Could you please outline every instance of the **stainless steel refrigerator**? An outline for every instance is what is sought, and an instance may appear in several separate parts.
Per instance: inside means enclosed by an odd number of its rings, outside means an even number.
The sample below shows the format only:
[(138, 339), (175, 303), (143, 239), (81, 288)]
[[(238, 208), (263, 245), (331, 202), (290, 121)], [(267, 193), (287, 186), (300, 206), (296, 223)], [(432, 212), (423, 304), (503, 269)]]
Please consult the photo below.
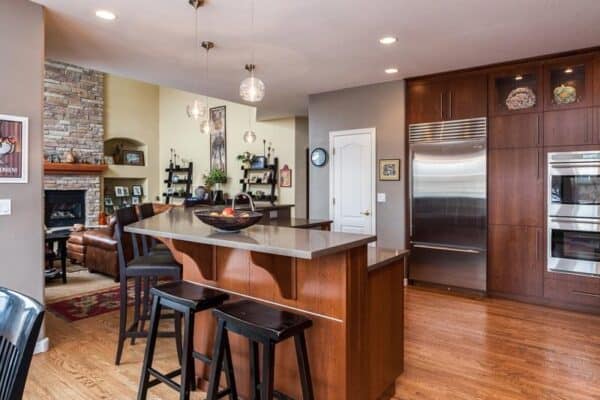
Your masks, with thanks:
[(448, 287), (486, 291), (487, 229), (487, 146), (487, 118), (471, 119), (409, 125), (410, 183), (410, 238), (412, 251), (408, 278), (413, 281), (432, 283)]

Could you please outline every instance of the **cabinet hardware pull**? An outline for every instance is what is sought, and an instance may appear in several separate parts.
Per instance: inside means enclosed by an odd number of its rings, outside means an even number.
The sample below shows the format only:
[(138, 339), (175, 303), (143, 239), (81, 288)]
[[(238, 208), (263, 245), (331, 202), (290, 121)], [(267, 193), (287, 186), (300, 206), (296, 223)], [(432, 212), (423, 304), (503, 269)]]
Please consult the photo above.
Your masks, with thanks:
[(440, 94), (440, 117), (443, 121), (444, 118), (443, 111), (443, 98), (444, 94), (442, 91)]
[(539, 180), (541, 176), (540, 169), (540, 150), (538, 150), (537, 153), (537, 179)]
[(537, 144), (540, 145), (541, 145), (541, 121), (540, 114), (538, 114), (537, 117), (537, 136), (538, 136), (537, 140)]
[(453, 113), (452, 107), (453, 99), (453, 93), (451, 90), (449, 93), (449, 119), (452, 119)]

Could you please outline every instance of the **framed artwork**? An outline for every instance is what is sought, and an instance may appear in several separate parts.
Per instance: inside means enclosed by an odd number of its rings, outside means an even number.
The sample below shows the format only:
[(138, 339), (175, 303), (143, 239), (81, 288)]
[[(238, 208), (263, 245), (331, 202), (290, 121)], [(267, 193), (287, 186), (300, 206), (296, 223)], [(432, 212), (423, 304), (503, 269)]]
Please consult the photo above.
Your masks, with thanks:
[(0, 183), (28, 183), (28, 118), (0, 114)]
[(129, 190), (129, 188), (125, 186), (126, 187), (123, 187), (124, 196), (127, 197), (130, 195)]
[(134, 205), (139, 205), (140, 203), (140, 198), (135, 196), (134, 195), (131, 199), (131, 204)]
[(379, 180), (384, 181), (400, 181), (400, 159), (380, 159), (379, 162)]
[(123, 160), (123, 164), (127, 165), (144, 166), (145, 164), (144, 156), (144, 152), (143, 151), (133, 150), (123, 150), (122, 153)]
[(115, 192), (115, 196), (118, 197), (125, 197), (125, 188), (121, 186), (115, 186), (114, 188)]
[(132, 195), (138, 197), (144, 196), (143, 195), (143, 189), (141, 185), (133, 185), (132, 188)]
[(226, 106), (220, 106), (218, 107), (210, 108), (209, 112), (210, 122), (210, 169), (219, 169), (226, 173), (227, 164), (226, 153)]
[(104, 200), (104, 205), (108, 207), (112, 207), (114, 205), (113, 202), (112, 198), (110, 197), (105, 197)]
[(288, 166), (286, 163), (283, 168), (280, 170), (279, 175), (279, 181), (280, 187), (288, 187), (286, 188), (292, 187), (292, 171)]
[(114, 163), (114, 157), (112, 156), (104, 156), (104, 163), (108, 165), (113, 165)]

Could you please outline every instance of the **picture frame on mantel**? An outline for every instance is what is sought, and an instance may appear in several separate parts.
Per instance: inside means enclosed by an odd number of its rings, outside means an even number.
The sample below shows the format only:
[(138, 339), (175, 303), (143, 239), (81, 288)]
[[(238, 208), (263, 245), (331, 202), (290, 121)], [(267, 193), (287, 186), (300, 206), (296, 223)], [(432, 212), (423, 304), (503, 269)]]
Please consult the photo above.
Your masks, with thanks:
[(0, 183), (28, 183), (28, 137), (29, 133), (28, 126), (28, 118), (24, 117), (7, 115), (0, 114)]
[(401, 164), (400, 159), (379, 159), (379, 181), (399, 181), (401, 172)]

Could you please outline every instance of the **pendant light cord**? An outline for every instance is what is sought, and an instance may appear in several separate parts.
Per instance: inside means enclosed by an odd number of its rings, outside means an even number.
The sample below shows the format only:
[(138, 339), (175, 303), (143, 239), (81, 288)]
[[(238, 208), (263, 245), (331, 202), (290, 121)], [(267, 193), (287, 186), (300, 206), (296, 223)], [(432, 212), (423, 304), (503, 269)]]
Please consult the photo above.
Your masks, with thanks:
[(251, 51), (251, 61), (254, 66), (255, 60), (255, 40), (256, 42), (255, 33), (255, 0), (251, 0), (251, 38), (252, 42)]

